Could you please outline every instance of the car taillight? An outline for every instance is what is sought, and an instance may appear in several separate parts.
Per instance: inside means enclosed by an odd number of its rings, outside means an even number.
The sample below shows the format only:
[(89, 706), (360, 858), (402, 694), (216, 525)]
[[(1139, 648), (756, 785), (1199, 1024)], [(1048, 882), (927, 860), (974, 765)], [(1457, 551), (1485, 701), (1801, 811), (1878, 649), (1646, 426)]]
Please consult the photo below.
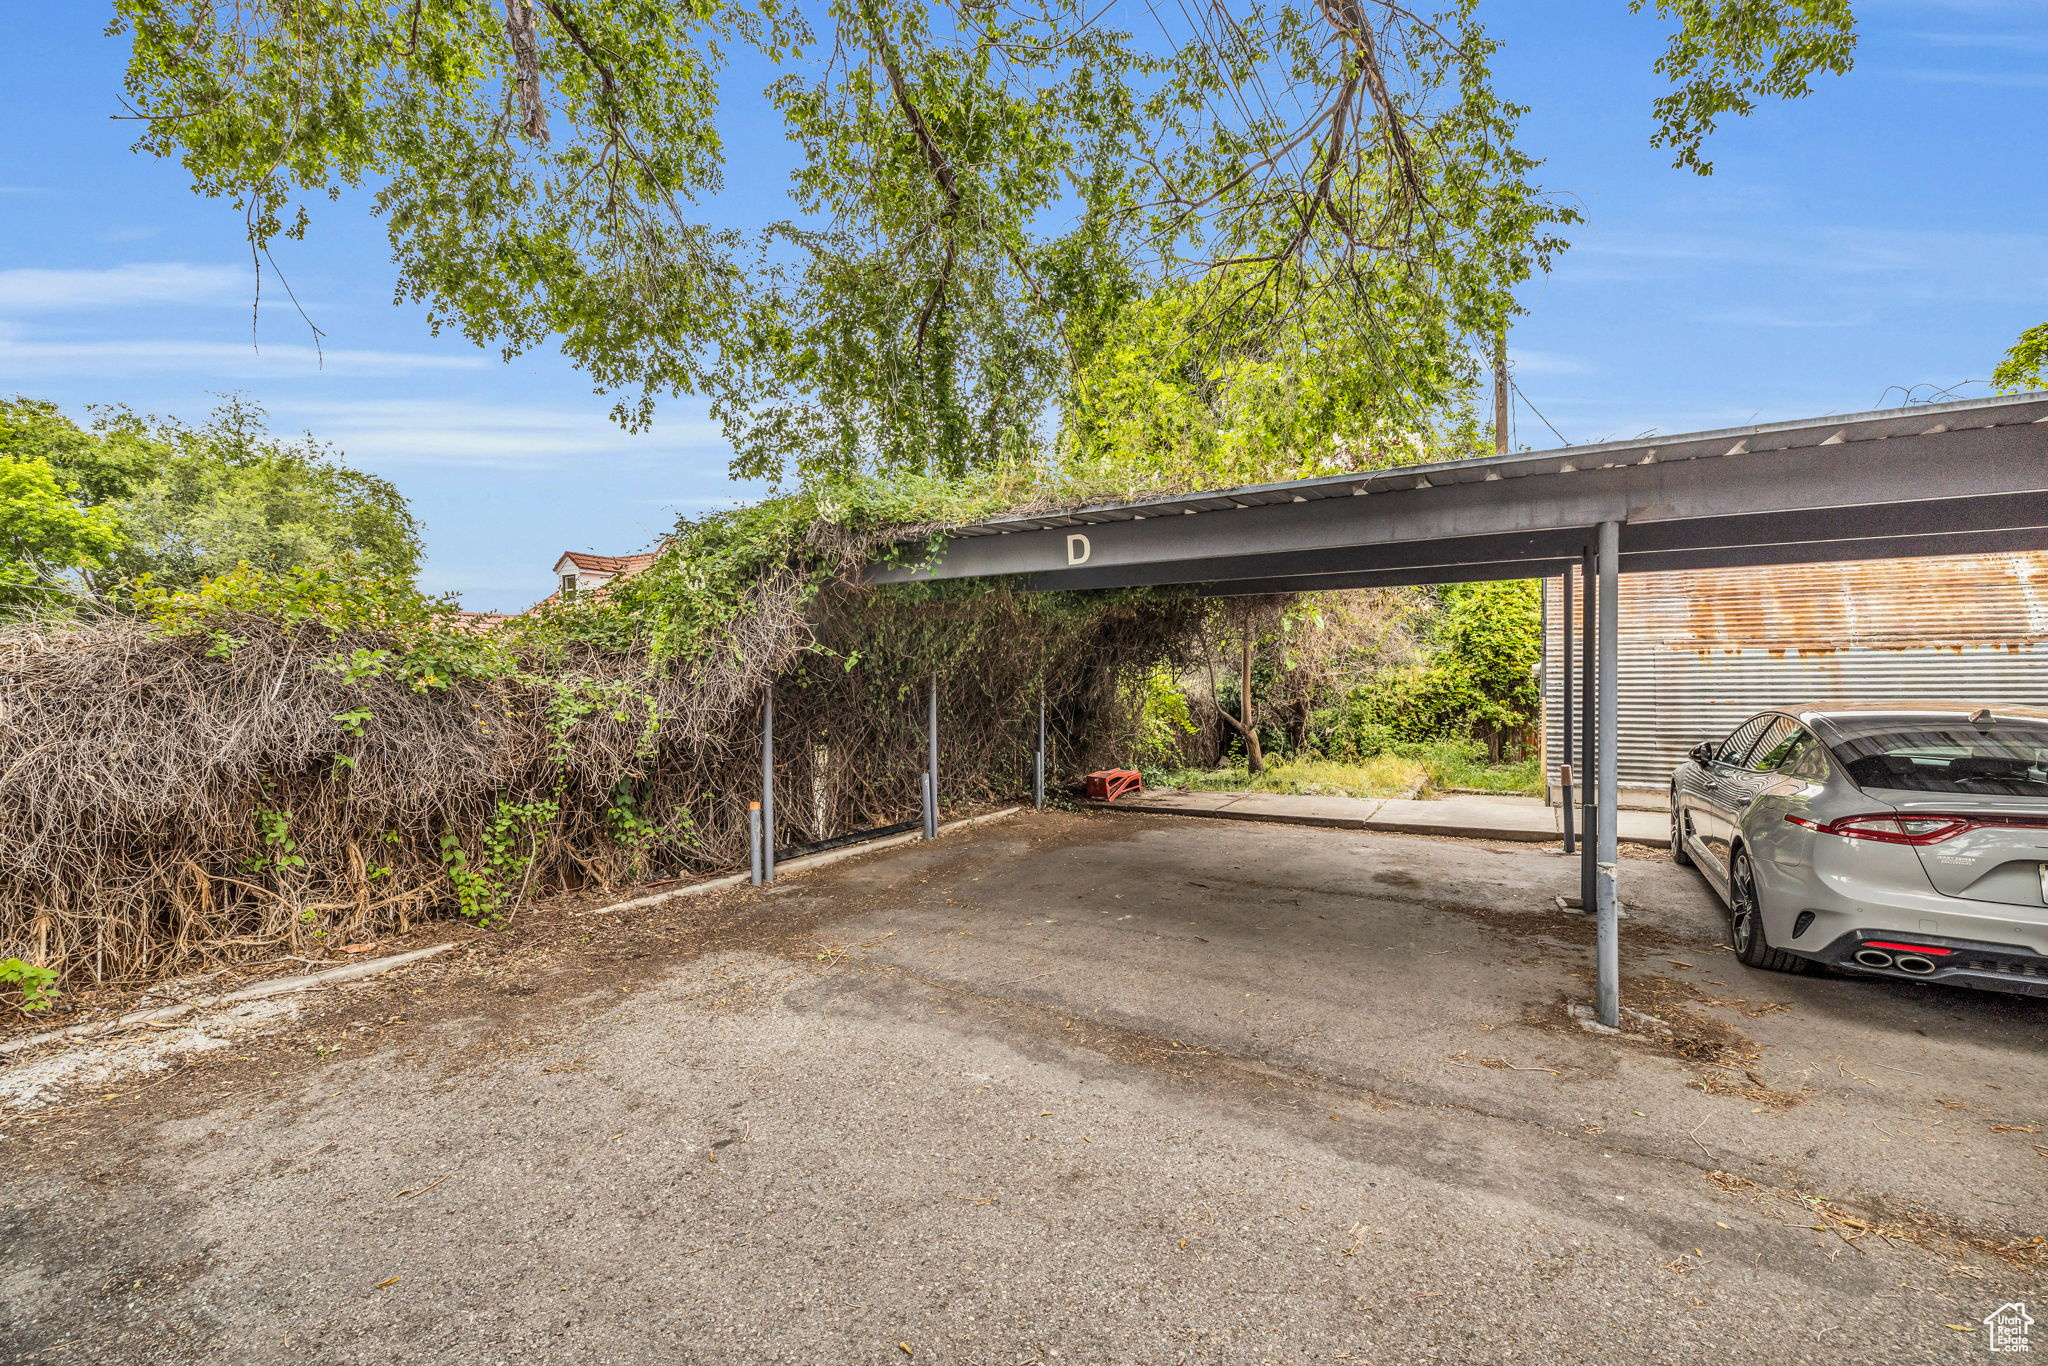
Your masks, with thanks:
[(1936, 843), (1978, 826), (1981, 822), (1957, 816), (1910, 814), (1875, 814), (1846, 817), (1823, 824), (1787, 814), (1786, 821), (1825, 833), (1851, 839), (1920, 846)]

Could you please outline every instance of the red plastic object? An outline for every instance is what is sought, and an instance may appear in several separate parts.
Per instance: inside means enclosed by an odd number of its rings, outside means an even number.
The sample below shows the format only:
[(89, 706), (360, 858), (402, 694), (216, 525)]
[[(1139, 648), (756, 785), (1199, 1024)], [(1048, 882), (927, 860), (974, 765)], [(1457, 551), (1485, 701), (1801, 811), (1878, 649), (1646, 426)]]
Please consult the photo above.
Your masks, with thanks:
[(1090, 800), (1108, 802), (1133, 791), (1143, 793), (1141, 774), (1133, 770), (1110, 769), (1087, 774), (1085, 781), (1086, 795)]

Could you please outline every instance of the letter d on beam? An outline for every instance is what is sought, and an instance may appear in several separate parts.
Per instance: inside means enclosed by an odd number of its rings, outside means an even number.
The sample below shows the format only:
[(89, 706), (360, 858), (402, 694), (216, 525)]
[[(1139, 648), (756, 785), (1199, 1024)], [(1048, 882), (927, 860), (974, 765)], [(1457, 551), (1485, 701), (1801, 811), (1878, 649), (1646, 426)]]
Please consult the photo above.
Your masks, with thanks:
[(1092, 552), (1092, 546), (1088, 536), (1076, 533), (1067, 535), (1067, 561), (1069, 565), (1079, 565), (1088, 561)]

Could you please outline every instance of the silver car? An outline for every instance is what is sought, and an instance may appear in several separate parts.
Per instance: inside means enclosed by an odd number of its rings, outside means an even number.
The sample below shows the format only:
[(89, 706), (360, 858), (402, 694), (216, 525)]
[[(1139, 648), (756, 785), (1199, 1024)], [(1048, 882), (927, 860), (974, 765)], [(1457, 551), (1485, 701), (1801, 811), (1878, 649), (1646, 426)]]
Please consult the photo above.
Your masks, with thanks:
[(2048, 709), (1933, 702), (1789, 707), (1758, 714), (1722, 740), (1698, 745), (1672, 778), (1672, 855), (1681, 865), (1698, 866), (1729, 907), (1732, 945), (1746, 965), (1799, 972), (1811, 964), (2048, 997)]

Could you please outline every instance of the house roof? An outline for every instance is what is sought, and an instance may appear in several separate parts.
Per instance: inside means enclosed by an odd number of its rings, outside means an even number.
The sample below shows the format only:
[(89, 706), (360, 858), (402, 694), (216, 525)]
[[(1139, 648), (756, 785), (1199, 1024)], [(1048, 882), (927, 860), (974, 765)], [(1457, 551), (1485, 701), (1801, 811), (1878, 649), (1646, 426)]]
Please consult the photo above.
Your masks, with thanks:
[[(593, 595), (604, 594), (612, 583), (633, 577), (653, 564), (666, 544), (665, 539), (655, 550), (618, 556), (602, 555), (588, 552), (566, 551), (556, 560), (555, 569), (558, 574), (563, 572), (564, 565), (574, 565), (580, 574), (605, 575), (605, 581), (588, 591)], [(536, 610), (562, 601), (558, 587), (528, 610)]]
[(659, 552), (655, 551), (618, 556), (602, 555), (586, 552), (566, 551), (557, 561), (558, 572), (563, 561), (567, 561), (583, 572), (628, 576), (641, 572), (655, 561)]
[(480, 633), (494, 629), (510, 619), (511, 614), (488, 612), (460, 611), (453, 614), (453, 623), (460, 629)]

